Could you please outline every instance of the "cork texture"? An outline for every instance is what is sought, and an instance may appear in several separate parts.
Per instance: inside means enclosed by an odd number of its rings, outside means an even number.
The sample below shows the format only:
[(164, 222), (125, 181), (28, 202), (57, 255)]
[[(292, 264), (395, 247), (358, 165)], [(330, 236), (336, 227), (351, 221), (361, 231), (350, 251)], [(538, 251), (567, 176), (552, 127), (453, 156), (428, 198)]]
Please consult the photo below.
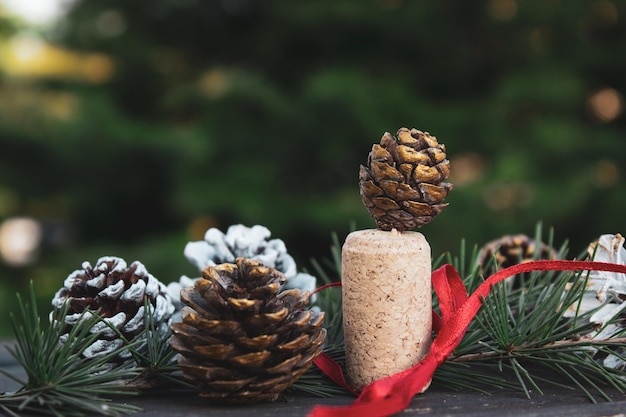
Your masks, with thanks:
[(374, 381), (409, 368), (420, 361), (428, 352), (430, 346), (432, 323), (431, 267), (430, 248), (424, 236), (417, 232), (399, 232), (394, 229), (390, 231), (372, 230), (360, 230), (348, 235), (342, 249), (342, 288), (347, 377), (354, 388), (361, 389)]

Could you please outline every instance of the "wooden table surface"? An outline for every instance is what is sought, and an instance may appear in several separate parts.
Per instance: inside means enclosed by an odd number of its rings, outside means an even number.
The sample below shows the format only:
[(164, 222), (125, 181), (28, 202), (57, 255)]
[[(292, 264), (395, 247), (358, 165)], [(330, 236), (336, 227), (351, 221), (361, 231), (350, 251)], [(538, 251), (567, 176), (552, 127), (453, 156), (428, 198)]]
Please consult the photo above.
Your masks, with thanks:
[[(396, 415), (404, 417), (422, 416), (505, 417), (563, 416), (574, 417), (622, 417), (626, 416), (626, 394), (613, 394), (613, 401), (594, 404), (577, 391), (553, 388), (541, 395), (535, 395), (532, 399), (528, 399), (520, 392), (498, 390), (489, 395), (472, 392), (463, 392), (449, 391), (432, 386), (428, 391), (414, 398), (408, 409)], [(204, 417), (208, 416), (241, 417), (293, 417), (306, 416), (315, 404), (334, 405), (347, 405), (354, 399), (350, 396), (343, 396), (327, 399), (297, 395), (274, 403), (248, 406), (219, 406), (210, 404), (192, 394), (180, 394), (170, 395), (166, 392), (156, 392), (138, 397), (125, 397), (115, 400), (126, 402), (141, 407), (142, 411), (132, 415), (144, 417)], [(24, 373), (4, 348), (5, 342), (0, 349), (0, 368), (23, 377)], [(14, 391), (18, 388), (17, 384), (4, 376), (0, 376), (0, 392)]]

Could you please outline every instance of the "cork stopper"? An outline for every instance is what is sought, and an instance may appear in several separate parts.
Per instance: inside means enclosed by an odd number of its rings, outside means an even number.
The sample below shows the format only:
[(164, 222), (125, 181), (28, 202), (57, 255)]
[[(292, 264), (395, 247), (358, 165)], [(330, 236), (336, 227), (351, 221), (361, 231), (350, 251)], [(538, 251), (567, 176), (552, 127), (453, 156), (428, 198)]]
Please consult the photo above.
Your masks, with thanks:
[(342, 249), (342, 287), (347, 376), (350, 383), (358, 390), (376, 380), (404, 370), (418, 363), (428, 352), (431, 340), (432, 320), (431, 269), (430, 248), (422, 233), (408, 231), (402, 232), (392, 229), (391, 231), (373, 230), (359, 230), (348, 235)]

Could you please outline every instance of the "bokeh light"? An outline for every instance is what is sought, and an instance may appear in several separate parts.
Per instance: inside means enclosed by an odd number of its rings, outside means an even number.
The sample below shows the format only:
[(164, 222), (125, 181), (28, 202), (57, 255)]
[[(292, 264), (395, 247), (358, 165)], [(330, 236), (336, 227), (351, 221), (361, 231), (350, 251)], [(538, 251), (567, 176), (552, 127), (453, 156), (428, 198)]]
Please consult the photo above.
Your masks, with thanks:
[(596, 163), (593, 172), (593, 182), (596, 187), (601, 188), (607, 188), (615, 185), (619, 179), (619, 169), (616, 163), (612, 161), (603, 159)]
[(513, 19), (517, 13), (518, 9), (517, 2), (516, 0), (491, 0), (488, 5), (488, 10), (490, 14), (495, 20), (504, 22), (509, 21)]
[(23, 217), (14, 217), (6, 220), (0, 224), (0, 256), (6, 264), (13, 266), (18, 267), (27, 265), (35, 261), (42, 238), (42, 227), (35, 219)]
[(454, 184), (457, 188), (474, 182), (481, 178), (484, 174), (486, 164), (483, 156), (474, 152), (469, 152), (451, 156), (450, 159), (451, 171), (449, 181)]
[(49, 24), (55, 21), (65, 13), (75, 0), (47, 0), (43, 1), (39, 0), (0, 0), (0, 10), (4, 8), (12, 13), (17, 15), (30, 22), (37, 25), (44, 25)]
[(622, 95), (616, 90), (612, 88), (606, 87), (595, 92), (590, 95), (587, 101), (587, 109), (589, 114), (594, 118), (602, 122), (609, 122), (615, 119), (621, 115), (623, 111), (624, 104)]

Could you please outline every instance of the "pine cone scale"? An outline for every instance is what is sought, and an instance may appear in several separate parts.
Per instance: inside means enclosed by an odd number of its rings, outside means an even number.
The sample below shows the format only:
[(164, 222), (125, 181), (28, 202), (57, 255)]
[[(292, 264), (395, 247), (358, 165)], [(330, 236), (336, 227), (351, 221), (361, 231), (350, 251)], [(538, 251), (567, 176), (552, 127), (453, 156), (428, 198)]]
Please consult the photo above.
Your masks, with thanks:
[(372, 169), (375, 176), (381, 180), (387, 180), (402, 181), (403, 177), (402, 173), (396, 169), (392, 167), (387, 163), (383, 161), (379, 161), (373, 160), (370, 165)]
[(371, 199), (371, 200), (375, 207), (381, 210), (386, 211), (396, 210), (400, 208), (400, 207), (396, 201), (388, 197), (375, 197)]
[[(209, 309), (204, 309), (201, 307), (208, 307), (203, 298), (198, 296), (197, 293), (189, 294), (184, 288), (180, 294), (180, 299), (185, 301), (185, 303), (189, 306), (195, 311), (199, 312), (205, 319), (215, 319), (217, 316), (217, 314)], [(173, 324), (179, 324), (178, 322)]]
[(284, 374), (288, 373), (293, 369), (296, 364), (298, 364), (301, 359), (301, 355), (297, 355), (291, 357), (276, 365), (272, 367), (266, 369), (267, 374)]
[(383, 195), (383, 189), (384, 185), (382, 183), (386, 181), (381, 181), (381, 185), (380, 187), (374, 184), (375, 183), (371, 180), (367, 180), (362, 183), (362, 187), (367, 195), (374, 197)]
[(411, 214), (416, 217), (423, 216), (430, 216), (433, 212), (433, 207), (429, 204), (416, 201), (412, 201), (403, 201), (402, 206)]
[(232, 379), (237, 377), (231, 369), (219, 367), (213, 367), (198, 365), (197, 363), (189, 361), (185, 356), (180, 356), (178, 360), (179, 366), (185, 374), (186, 378), (191, 380), (198, 379), (204, 381), (204, 379), (209, 380), (225, 380)]
[(278, 336), (275, 334), (271, 335), (260, 335), (252, 338), (242, 337), (236, 339), (236, 343), (241, 346), (245, 348), (254, 349), (265, 349), (272, 345), (274, 345), (277, 340)]
[[(301, 311), (296, 314), (293, 318), (291, 323), (294, 327), (299, 328), (304, 328), (309, 326), (311, 321), (311, 314), (310, 312), (305, 310), (306, 311)], [(322, 321), (324, 316), (323, 314), (320, 315), (322, 319)], [(318, 326), (314, 326), (312, 327), (316, 327)]]
[[(208, 334), (200, 334), (197, 332), (195, 327), (185, 324), (181, 322), (171, 323), (171, 329), (173, 333), (181, 334), (180, 335), (193, 341), (194, 344), (206, 344), (221, 343), (222, 340)], [(173, 340), (178, 340), (176, 339), (170, 339), (170, 343)]]
[(447, 195), (449, 191), (449, 188), (426, 183), (421, 183), (419, 186), (420, 191), (422, 192), (423, 198), (426, 203), (433, 204), (439, 204)]
[(228, 359), (228, 362), (234, 365), (242, 367), (258, 367), (264, 364), (268, 360), (270, 356), (270, 352), (266, 350), (261, 350), (263, 351), (253, 352), (232, 357)]
[(296, 351), (309, 344), (310, 344), (311, 339), (310, 335), (304, 334), (286, 343), (276, 346), (277, 351), (287, 352)]
[(256, 328), (261, 328), (275, 325), (279, 323), (284, 320), (287, 316), (289, 312), (287, 308), (283, 308), (278, 311), (273, 313), (257, 314), (246, 319), (245, 323), (247, 327)]
[(259, 312), (261, 305), (262, 304), (260, 300), (249, 299), (245, 299), (233, 298), (229, 297), (227, 300), (229, 307), (237, 309), (243, 311), (255, 313), (255, 314)]
[(391, 218), (390, 223), (395, 221), (405, 223), (409, 229), (417, 226), (417, 223), (415, 219), (415, 215), (410, 212), (410, 210), (404, 211), (406, 210), (399, 210), (385, 214)]
[(414, 181), (419, 182), (432, 182), (437, 181), (437, 179), (441, 177), (440, 171), (436, 168), (423, 165), (419, 165), (415, 167), (413, 173), (413, 177)]
[(201, 317), (194, 312), (190, 312), (183, 309), (183, 317), (184, 323), (189, 324), (189, 325), (202, 330), (213, 336), (222, 335), (227, 335), (242, 336), (246, 334), (239, 322), (231, 320), (208, 320)]
[(233, 380), (221, 380), (208, 382), (207, 386), (219, 392), (227, 393), (231, 391), (238, 390), (250, 384), (254, 379), (252, 378), (245, 378), (247, 379)]
[(393, 160), (393, 158), (390, 152), (383, 146), (381, 145), (375, 144), (372, 146), (371, 155), (371, 159), (374, 161), (379, 161), (385, 163)]
[(399, 200), (405, 201), (406, 200), (419, 200), (421, 197), (420, 193), (416, 190), (412, 188), (408, 185), (404, 183), (400, 183), (395, 190), (395, 194)]
[(407, 164), (425, 164), (431, 162), (431, 158), (426, 154), (418, 152), (417, 150), (409, 146), (403, 145), (398, 145), (395, 149), (399, 160)]
[(193, 347), (193, 351), (198, 354), (202, 357), (206, 357), (211, 359), (220, 360), (226, 359), (235, 350), (235, 346), (230, 344), (226, 345), (224, 344), (213, 344), (211, 345), (198, 345)]
[(273, 283), (265, 286), (259, 287), (254, 289), (249, 292), (249, 297), (255, 299), (266, 299), (276, 295), (280, 289), (281, 284), (277, 283)]
[(298, 375), (290, 374), (272, 378), (264, 380), (260, 382), (252, 383), (249, 385), (249, 389), (260, 392), (270, 387), (275, 387), (279, 390), (283, 390), (287, 388), (291, 384), (291, 380)]

